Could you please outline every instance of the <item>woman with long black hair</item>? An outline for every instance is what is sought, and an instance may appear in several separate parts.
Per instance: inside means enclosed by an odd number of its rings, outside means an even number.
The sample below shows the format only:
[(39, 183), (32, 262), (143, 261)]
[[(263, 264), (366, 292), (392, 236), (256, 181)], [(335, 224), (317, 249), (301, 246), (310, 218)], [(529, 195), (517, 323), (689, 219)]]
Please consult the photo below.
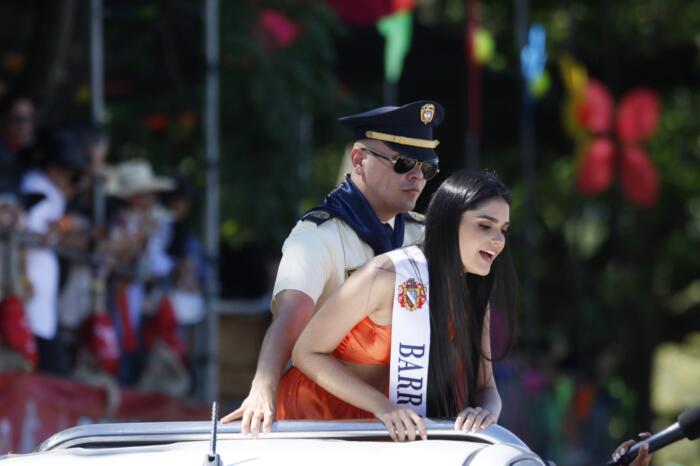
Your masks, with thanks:
[(426, 214), (424, 242), (378, 256), (348, 279), (338, 292), (326, 302), (304, 330), (293, 351), (294, 367), (282, 378), (278, 413), (280, 419), (317, 418), (333, 419), (375, 417), (382, 421), (394, 440), (414, 440), (417, 432), (425, 439), (426, 433), (421, 416), (456, 417), (455, 429), (467, 431), (479, 430), (496, 422), (501, 410), (501, 401), (493, 378), (490, 338), (490, 314), (492, 309), (506, 316), (509, 344), (513, 336), (516, 281), (507, 246), (506, 235), (510, 220), (510, 196), (506, 187), (491, 172), (461, 171), (450, 176), (433, 195)]

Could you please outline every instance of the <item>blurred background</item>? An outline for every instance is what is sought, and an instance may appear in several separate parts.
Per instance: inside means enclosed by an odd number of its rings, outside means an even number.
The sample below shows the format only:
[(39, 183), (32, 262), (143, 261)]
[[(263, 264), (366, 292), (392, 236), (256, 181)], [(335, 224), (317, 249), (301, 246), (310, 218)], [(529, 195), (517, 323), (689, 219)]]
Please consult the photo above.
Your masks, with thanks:
[[(677, 0), (560, 1), (494, 0), (205, 0), (7, 0), (0, 3), (0, 150), (3, 182), (2, 227), (3, 301), (0, 305), (0, 452), (29, 450), (51, 433), (76, 423), (113, 419), (153, 420), (207, 418), (205, 403), (215, 398), (233, 409), (247, 394), (262, 336), (269, 322), (269, 296), (283, 240), (301, 214), (321, 201), (342, 175), (342, 159), (351, 135), (337, 124), (337, 117), (384, 105), (400, 105), (428, 97), (445, 105), (446, 117), (438, 132), (441, 172), (425, 189), (416, 210), (422, 211), (439, 182), (459, 167), (495, 169), (513, 192), (511, 240), (521, 284), (518, 344), (495, 368), (505, 407), (501, 422), (544, 457), (565, 465), (601, 464), (619, 442), (640, 432), (664, 429), (682, 410), (700, 404), (700, 43), (700, 3)], [(56, 331), (42, 334), (18, 317), (42, 292), (45, 280), (56, 280)], [(700, 465), (700, 445), (684, 441), (655, 454), (654, 465)], [(48, 409), (66, 383), (96, 400), (61, 413)], [(59, 187), (64, 179), (62, 211), (37, 213), (38, 207), (54, 198), (37, 179), (47, 178)], [(37, 250), (55, 257), (60, 264), (52, 279), (31, 272)], [(59, 345), (63, 361), (41, 359), (46, 344)], [(40, 337), (33, 352), (31, 334)]]

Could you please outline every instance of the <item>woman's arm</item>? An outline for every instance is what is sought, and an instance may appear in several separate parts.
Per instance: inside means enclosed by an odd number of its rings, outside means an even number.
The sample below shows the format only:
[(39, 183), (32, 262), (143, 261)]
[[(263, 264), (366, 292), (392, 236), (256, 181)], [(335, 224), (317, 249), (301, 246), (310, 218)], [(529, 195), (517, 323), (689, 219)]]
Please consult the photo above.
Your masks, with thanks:
[(482, 357), (481, 355), (478, 374), (476, 400), (476, 407), (469, 407), (463, 410), (458, 416), (455, 423), (455, 430), (472, 431), (477, 431), (497, 422), (502, 406), (500, 397), (494, 379), (491, 359), (490, 330), (490, 310), (488, 307), (485, 313), (482, 331)]
[(382, 393), (359, 378), (330, 355), (355, 325), (368, 316), (380, 325), (388, 325), (391, 321), (394, 282), (395, 278), (391, 260), (385, 256), (379, 256), (364, 267), (353, 274), (333, 296), (325, 303), (308, 324), (297, 341), (292, 354), (292, 362), (312, 380), (330, 393), (352, 405), (372, 413), (386, 425), (391, 437), (395, 440), (415, 439), (416, 428), (420, 433), (421, 437), (426, 438), (426, 432), (420, 417), (408, 408), (396, 406)]

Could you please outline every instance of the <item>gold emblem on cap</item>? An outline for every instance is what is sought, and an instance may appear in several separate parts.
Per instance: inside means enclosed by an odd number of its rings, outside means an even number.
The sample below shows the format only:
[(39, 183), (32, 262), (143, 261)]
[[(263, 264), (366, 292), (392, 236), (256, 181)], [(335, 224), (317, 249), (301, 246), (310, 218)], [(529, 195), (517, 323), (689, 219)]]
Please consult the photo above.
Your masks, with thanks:
[(427, 124), (431, 123), (434, 117), (435, 113), (435, 106), (432, 104), (424, 104), (420, 110), (420, 119), (423, 124)]

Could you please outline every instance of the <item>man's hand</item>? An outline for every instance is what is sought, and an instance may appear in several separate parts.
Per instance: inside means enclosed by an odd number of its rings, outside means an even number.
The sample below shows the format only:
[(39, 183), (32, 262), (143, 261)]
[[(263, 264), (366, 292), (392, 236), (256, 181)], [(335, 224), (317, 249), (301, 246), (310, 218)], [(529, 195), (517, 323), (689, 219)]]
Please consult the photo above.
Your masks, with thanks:
[(276, 406), (276, 392), (269, 387), (261, 388), (253, 385), (248, 396), (243, 402), (240, 407), (220, 420), (224, 424), (232, 422), (241, 418), (241, 433), (245, 435), (251, 434), (255, 438), (257, 438), (262, 422), (262, 432), (266, 433), (270, 432), (271, 426), (275, 416)]
[(311, 318), (314, 307), (314, 302), (308, 295), (296, 290), (285, 290), (276, 295), (272, 308), (277, 310), (273, 320), (265, 335), (258, 359), (258, 364), (248, 396), (237, 410), (221, 419), (222, 423), (226, 424), (237, 419), (241, 419), (241, 433), (257, 437), (262, 425), (262, 432), (269, 432), (275, 417), (277, 402), (277, 387), (285, 365), (292, 354), (292, 349), (299, 335)]
[(267, 331), (263, 342), (254, 379), (248, 396), (239, 408), (223, 418), (221, 423), (228, 423), (241, 418), (241, 432), (257, 437), (262, 425), (262, 432), (269, 432), (276, 413), (277, 388), (285, 366), (291, 355), (293, 346), (313, 313), (314, 301), (305, 293), (295, 290), (286, 290), (279, 293), (273, 301), (273, 307), (274, 319)]

